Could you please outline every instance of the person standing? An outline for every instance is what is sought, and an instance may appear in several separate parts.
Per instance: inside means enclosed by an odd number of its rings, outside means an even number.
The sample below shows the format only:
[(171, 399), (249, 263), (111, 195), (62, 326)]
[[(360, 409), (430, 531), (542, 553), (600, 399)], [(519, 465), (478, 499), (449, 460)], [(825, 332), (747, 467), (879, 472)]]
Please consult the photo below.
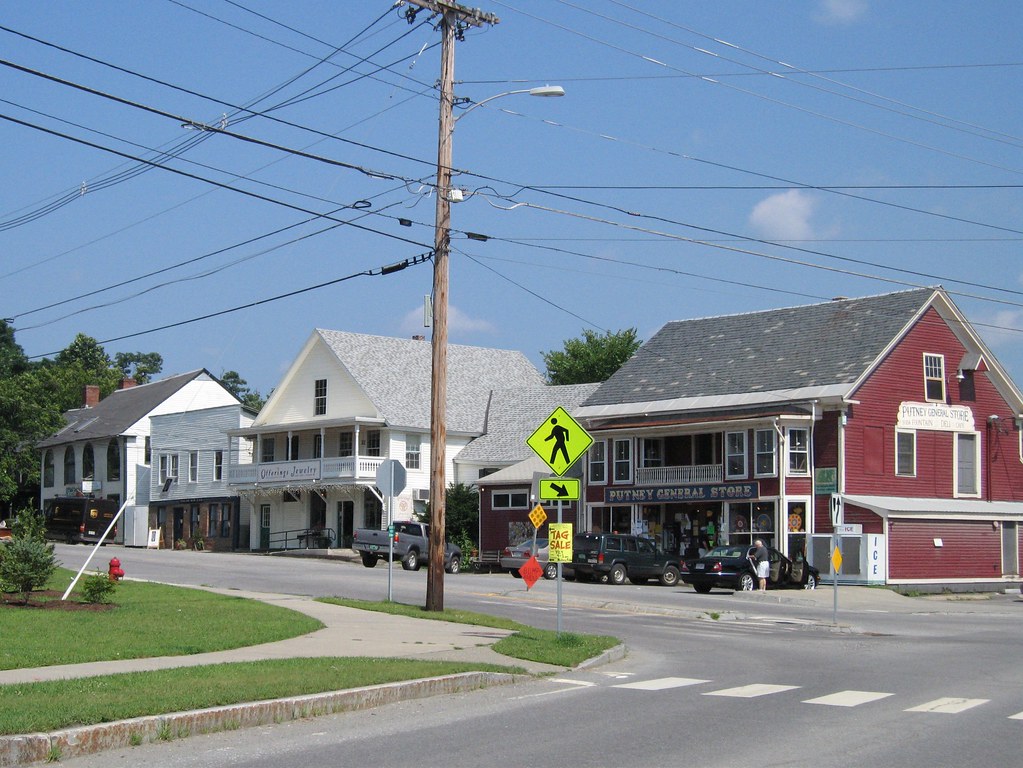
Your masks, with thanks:
[(761, 539), (757, 539), (754, 543), (755, 549), (753, 557), (755, 563), (756, 573), (759, 583), (759, 591), (766, 592), (769, 569), (769, 554), (767, 549)]

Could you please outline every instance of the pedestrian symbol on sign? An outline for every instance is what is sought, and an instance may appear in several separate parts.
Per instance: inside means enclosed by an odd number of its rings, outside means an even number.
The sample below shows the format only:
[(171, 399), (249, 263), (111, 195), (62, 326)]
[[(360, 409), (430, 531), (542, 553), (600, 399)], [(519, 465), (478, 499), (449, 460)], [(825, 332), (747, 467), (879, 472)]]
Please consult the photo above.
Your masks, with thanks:
[(582, 456), (593, 442), (592, 438), (562, 407), (558, 407), (534, 432), (526, 441), (528, 446), (545, 462), (556, 475), (561, 476)]

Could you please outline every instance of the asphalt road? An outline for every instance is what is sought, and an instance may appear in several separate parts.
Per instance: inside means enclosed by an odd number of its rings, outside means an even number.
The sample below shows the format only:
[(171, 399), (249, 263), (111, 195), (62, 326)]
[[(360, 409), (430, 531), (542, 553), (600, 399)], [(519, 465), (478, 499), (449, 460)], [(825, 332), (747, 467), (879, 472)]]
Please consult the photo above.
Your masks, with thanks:
[[(838, 625), (833, 627), (833, 592), (696, 595), (690, 588), (615, 586), (563, 583), (564, 630), (613, 634), (626, 641), (630, 653), (620, 662), (512, 686), (243, 731), (214, 734), (63, 762), (67, 766), (106, 766), (141, 760), (163, 766), (385, 766), (403, 763), (444, 766), (771, 766), (1017, 766), (1023, 735), (1023, 669), (1018, 663), (1023, 602), (1018, 595), (998, 595), (986, 600), (943, 600), (895, 597), (883, 590), (839, 589)], [(116, 554), (128, 576), (181, 584), (205, 584), (267, 591), (380, 599), (387, 595), (387, 568), (366, 569), (356, 563), (234, 554), (133, 550), (102, 548), (91, 567), (103, 567)], [(547, 629), (556, 627), (555, 583), (540, 582), (527, 593), (522, 582), (502, 574), (462, 574), (445, 578), (445, 605), (504, 615)], [(395, 600), (424, 603), (426, 573), (392, 570)], [(88, 550), (58, 545), (58, 556), (66, 567), (80, 565)]]

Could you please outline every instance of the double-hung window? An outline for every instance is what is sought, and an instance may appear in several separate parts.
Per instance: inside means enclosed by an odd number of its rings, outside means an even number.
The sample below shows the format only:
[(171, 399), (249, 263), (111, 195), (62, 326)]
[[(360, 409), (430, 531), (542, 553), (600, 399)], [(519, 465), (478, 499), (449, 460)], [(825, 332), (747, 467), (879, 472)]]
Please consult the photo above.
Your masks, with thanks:
[(788, 473), (795, 475), (805, 475), (809, 473), (809, 431), (804, 428), (790, 428), (787, 433), (788, 465)]
[(613, 444), (614, 456), (613, 454), (614, 480), (617, 482), (628, 482), (632, 480), (632, 460), (631, 453), (632, 443), (631, 439), (616, 439)]
[(317, 379), (314, 383), (314, 415), (324, 415), (327, 411), (327, 379)]
[(730, 479), (745, 478), (747, 474), (747, 434), (744, 430), (740, 432), (728, 432), (725, 437), (726, 453), (726, 477)]
[[(606, 443), (602, 440), (597, 440), (592, 444), (588, 450), (589, 482), (597, 484), (605, 484), (607, 479), (606, 466)], [(1023, 456), (1023, 450), (1021, 450), (1021, 456)]]
[(772, 429), (755, 430), (754, 440), (755, 454), (755, 476), (772, 476), (776, 474), (776, 432)]
[(895, 437), (895, 472), (896, 476), (912, 477), (916, 475), (916, 432), (907, 430), (896, 430)]
[(421, 434), (406, 434), (405, 445), (405, 465), (406, 469), (420, 469), (421, 465)]
[(189, 453), (189, 482), (194, 483), (198, 481), (198, 468), (199, 456), (197, 451), (193, 451)]
[(339, 448), (338, 457), (351, 457), (353, 454), (353, 432), (349, 431), (344, 431), (339, 434)]
[(223, 480), (223, 465), (224, 453), (221, 449), (214, 452), (213, 476), (215, 481), (219, 481)]
[(264, 437), (261, 441), (261, 463), (269, 463), (275, 460), (275, 437)]
[(955, 433), (955, 456), (954, 461), (955, 497), (976, 497), (980, 495), (980, 480), (979, 471), (980, 465), (979, 442), (977, 433)]
[(925, 394), (925, 399), (929, 402), (945, 402), (944, 356), (924, 353), (923, 359)]

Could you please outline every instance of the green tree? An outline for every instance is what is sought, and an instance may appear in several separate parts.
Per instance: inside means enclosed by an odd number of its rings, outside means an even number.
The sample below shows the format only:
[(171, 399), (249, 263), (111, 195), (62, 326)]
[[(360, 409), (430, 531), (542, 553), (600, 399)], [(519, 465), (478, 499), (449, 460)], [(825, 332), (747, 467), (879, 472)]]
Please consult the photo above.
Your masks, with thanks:
[(132, 378), (139, 384), (144, 384), (150, 382), (153, 376), (161, 372), (163, 365), (163, 360), (160, 354), (153, 352), (148, 353), (135, 352), (131, 353), (115, 353), (113, 364), (121, 373), (123, 378)]
[(12, 539), (0, 549), (0, 591), (7, 593), (21, 593), (23, 603), (27, 604), (30, 593), (44, 586), (56, 570), (57, 562), (54, 553), (54, 545), (46, 542), (45, 538), (44, 519), (41, 513), (26, 509), (19, 513), (12, 526)]
[[(446, 540), (459, 546), (462, 551), (463, 559), (468, 558), (472, 549), (478, 548), (479, 532), (479, 494), (477, 490), (463, 483), (452, 483), (448, 485), (445, 495), (445, 536)], [(431, 518), (430, 506), (428, 502), (424, 511), (415, 516), (419, 522), (430, 522)]]
[(7, 321), (0, 319), (0, 378), (4, 378), (21, 373), (30, 366), (22, 348), (15, 342), (15, 330)]
[(246, 380), (242, 378), (238, 372), (232, 370), (224, 372), (219, 378), (222, 385), (239, 399), (245, 407), (255, 411), (259, 411), (265, 403), (265, 400), (258, 391), (249, 388)]
[(583, 330), (583, 337), (567, 340), (562, 351), (541, 352), (547, 369), (546, 374), (548, 382), (553, 385), (596, 383), (606, 381), (633, 355), (640, 345), (635, 327), (615, 332), (608, 331), (602, 335), (590, 330)]

